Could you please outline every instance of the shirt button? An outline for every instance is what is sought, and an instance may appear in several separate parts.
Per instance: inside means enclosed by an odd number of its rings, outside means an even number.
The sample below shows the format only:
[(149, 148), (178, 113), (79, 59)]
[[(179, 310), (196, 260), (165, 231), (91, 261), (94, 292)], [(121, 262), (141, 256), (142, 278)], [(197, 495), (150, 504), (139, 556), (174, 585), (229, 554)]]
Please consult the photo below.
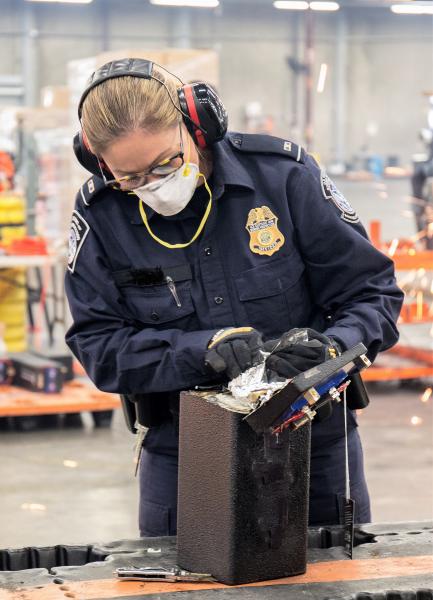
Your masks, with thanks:
[(215, 297), (214, 300), (214, 302), (218, 305), (222, 304), (224, 300), (222, 297)]
[(210, 247), (206, 247), (204, 250), (204, 252), (206, 256), (210, 256), (212, 253), (212, 248)]
[(151, 319), (155, 321), (158, 321), (160, 317), (159, 318), (159, 314), (154, 311), (154, 312), (151, 313)]

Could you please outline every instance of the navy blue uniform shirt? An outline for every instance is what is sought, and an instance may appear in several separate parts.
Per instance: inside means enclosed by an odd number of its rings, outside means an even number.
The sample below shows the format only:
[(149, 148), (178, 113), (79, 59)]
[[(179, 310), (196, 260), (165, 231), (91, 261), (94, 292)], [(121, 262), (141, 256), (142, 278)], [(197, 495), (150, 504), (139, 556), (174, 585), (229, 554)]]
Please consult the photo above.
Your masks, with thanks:
[[(66, 337), (68, 344), (98, 388), (110, 392), (129, 394), (183, 390), (209, 382), (209, 375), (203, 363), (209, 340), (221, 327), (249, 325), (262, 332), (264, 339), (274, 338), (294, 327), (312, 327), (337, 340), (344, 349), (363, 341), (370, 359), (395, 344), (398, 338), (396, 323), (403, 297), (395, 281), (392, 261), (372, 246), (353, 209), (314, 160), (295, 144), (274, 137), (229, 133), (224, 140), (213, 146), (212, 209), (204, 230), (196, 241), (186, 249), (168, 249), (152, 239), (145, 228), (139, 210), (139, 200), (135, 195), (106, 188), (96, 176), (90, 179), (79, 192), (72, 222), (66, 290), (74, 322)], [(187, 242), (195, 232), (208, 200), (202, 185), (188, 206), (178, 215), (164, 218), (145, 207), (150, 226), (156, 235), (171, 243)], [(174, 280), (179, 303), (165, 281), (167, 275)], [(162, 272), (163, 278), (152, 284), (152, 274)]]

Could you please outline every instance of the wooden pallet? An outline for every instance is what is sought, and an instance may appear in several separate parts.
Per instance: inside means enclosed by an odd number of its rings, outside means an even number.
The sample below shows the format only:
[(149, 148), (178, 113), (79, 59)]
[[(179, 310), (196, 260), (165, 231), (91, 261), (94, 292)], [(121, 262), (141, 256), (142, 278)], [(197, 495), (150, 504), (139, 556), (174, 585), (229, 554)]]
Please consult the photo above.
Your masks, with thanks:
[(363, 371), (362, 375), (363, 381), (378, 381), (433, 378), (433, 352), (429, 350), (412, 347), (398, 345), (388, 351), (380, 355), (372, 367)]
[(120, 407), (120, 399), (118, 395), (99, 391), (89, 383), (78, 381), (73, 381), (64, 385), (62, 392), (58, 394), (48, 394), (30, 391), (22, 388), (0, 384), (0, 417), (24, 416), (71, 413), (86, 411), (95, 412), (115, 409)]

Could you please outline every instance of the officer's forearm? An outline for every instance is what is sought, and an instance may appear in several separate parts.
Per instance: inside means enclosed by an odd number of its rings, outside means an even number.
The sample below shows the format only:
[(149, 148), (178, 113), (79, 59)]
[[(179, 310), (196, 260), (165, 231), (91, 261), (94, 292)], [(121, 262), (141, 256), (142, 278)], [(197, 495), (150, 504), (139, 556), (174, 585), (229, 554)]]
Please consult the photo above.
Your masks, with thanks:
[(334, 339), (341, 345), (343, 349), (347, 349), (361, 342), (368, 348), (367, 356), (372, 362), (378, 353), (391, 347), (398, 341), (399, 335), (396, 324), (401, 305), (401, 296), (398, 289), (396, 295), (389, 295), (385, 297), (377, 296), (370, 298), (364, 298), (362, 304), (358, 301), (340, 306), (334, 316), (333, 324), (325, 330), (324, 334)]
[(211, 377), (204, 365), (204, 357), (209, 340), (217, 330), (208, 330), (189, 332), (173, 329), (159, 331), (152, 329), (135, 330), (133, 326), (101, 331), (80, 333), (76, 326), (66, 335), (66, 342), (85, 369), (88, 375), (98, 388), (106, 392), (127, 394), (178, 391), (211, 382)]

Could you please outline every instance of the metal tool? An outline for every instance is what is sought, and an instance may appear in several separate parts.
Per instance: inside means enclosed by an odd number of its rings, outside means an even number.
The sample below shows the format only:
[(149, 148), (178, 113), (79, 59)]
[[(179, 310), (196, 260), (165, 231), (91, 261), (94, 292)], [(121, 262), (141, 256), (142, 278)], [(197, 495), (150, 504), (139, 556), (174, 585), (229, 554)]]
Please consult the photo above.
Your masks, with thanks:
[(119, 579), (127, 581), (150, 581), (173, 582), (217, 582), (210, 574), (194, 573), (183, 570), (178, 567), (174, 567), (170, 569), (163, 568), (143, 567), (135, 567), (124, 567), (116, 569), (115, 573)]
[(135, 447), (134, 452), (134, 476), (136, 477), (138, 472), (143, 444), (145, 438), (148, 430), (148, 428), (143, 426), (136, 421), (135, 426), (137, 431), (137, 435)]
[(270, 430), (278, 433), (287, 425), (293, 430), (312, 420), (322, 403), (330, 401), (336, 402), (340, 401), (340, 393), (346, 388), (345, 381), (353, 372), (358, 372), (370, 366), (370, 362), (365, 354), (367, 348), (360, 343), (340, 355), (297, 375), (281, 390), (274, 395), (271, 399), (249, 414), (245, 419), (252, 428), (259, 434)]

